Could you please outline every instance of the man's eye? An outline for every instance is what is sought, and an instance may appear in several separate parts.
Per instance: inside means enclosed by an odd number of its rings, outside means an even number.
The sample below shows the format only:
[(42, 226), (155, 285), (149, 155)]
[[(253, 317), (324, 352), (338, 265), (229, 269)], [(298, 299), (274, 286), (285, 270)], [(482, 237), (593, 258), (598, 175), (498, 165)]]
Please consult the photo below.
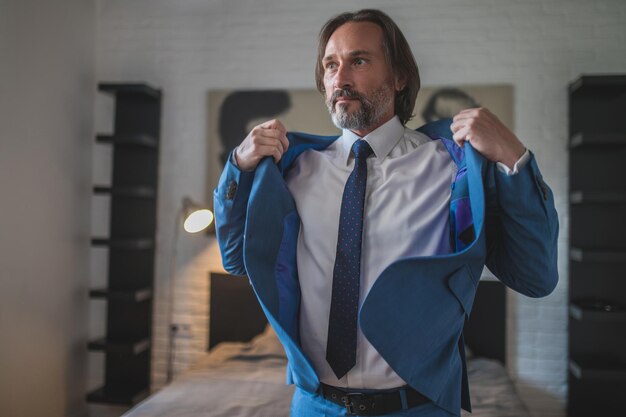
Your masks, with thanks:
[(366, 63), (366, 61), (365, 60), (361, 58), (358, 58), (354, 60), (354, 64), (358, 66), (358, 65), (362, 65)]
[(336, 68), (336, 63), (330, 62), (328, 63), (327, 63), (325, 68), (328, 70), (331, 70)]

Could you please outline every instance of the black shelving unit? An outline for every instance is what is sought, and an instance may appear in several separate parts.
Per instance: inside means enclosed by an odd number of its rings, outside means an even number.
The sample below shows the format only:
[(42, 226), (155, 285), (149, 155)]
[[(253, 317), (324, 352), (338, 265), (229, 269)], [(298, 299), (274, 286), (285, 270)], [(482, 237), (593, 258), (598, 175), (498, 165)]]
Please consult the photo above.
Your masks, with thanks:
[(570, 240), (569, 255), (569, 371), (568, 416), (575, 417), (623, 414), (622, 398), (626, 389), (626, 185), (620, 168), (626, 159), (626, 125), (622, 114), (626, 106), (626, 75), (596, 75), (581, 77), (569, 85), (569, 176), (570, 180), (569, 201), (570, 214), (569, 219)]
[(108, 252), (108, 276), (106, 288), (94, 288), (89, 291), (89, 297), (94, 300), (103, 300), (107, 305), (106, 334), (88, 342), (87, 349), (105, 355), (104, 386), (87, 394), (87, 400), (91, 402), (126, 405), (131, 406), (146, 397), (150, 392), (153, 297), (158, 177), (161, 102), (161, 91), (144, 84), (128, 84), (102, 83), (98, 85), (99, 91), (113, 95), (115, 101), (114, 130), (112, 134), (96, 134), (96, 142), (112, 148), (112, 176), (110, 184), (96, 184), (93, 188), (94, 194), (109, 198), (110, 216), (109, 236), (92, 237), (91, 246), (105, 248)]

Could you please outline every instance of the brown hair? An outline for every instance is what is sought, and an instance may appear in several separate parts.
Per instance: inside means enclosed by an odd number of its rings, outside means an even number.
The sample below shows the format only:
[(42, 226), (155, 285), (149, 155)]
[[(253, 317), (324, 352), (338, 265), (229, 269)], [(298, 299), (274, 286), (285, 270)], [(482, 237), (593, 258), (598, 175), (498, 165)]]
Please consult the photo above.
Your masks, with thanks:
[(413, 116), (413, 111), (417, 95), (420, 88), (420, 80), (418, 68), (408, 42), (394, 21), (382, 11), (374, 9), (364, 9), (356, 12), (345, 12), (334, 17), (325, 23), (319, 34), (318, 56), (315, 71), (315, 78), (318, 91), (324, 94), (325, 90), (323, 81), (324, 75), (324, 68), (322, 62), (327, 44), (334, 31), (344, 24), (350, 22), (371, 22), (381, 27), (383, 34), (383, 49), (394, 74), (406, 82), (404, 89), (396, 93), (395, 100), (395, 111), (404, 126)]

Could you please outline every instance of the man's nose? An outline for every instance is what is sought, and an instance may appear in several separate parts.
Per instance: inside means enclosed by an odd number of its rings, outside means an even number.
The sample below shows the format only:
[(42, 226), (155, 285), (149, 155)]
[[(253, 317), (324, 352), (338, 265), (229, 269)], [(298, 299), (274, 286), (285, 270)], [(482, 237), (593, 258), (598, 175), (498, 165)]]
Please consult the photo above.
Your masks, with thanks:
[(335, 77), (334, 84), (334, 88), (338, 89), (342, 89), (352, 87), (353, 83), (352, 75), (350, 69), (350, 65), (341, 64), (338, 68)]

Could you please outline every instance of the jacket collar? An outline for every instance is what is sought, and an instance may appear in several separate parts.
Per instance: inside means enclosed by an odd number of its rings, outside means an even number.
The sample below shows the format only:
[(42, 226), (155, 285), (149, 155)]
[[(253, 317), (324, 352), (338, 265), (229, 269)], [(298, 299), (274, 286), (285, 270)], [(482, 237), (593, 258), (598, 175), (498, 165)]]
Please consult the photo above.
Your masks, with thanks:
[[(299, 132), (288, 132), (287, 135), (290, 145), (287, 151), (281, 159), (278, 165), (279, 171), (282, 173), (289, 169), (294, 160), (303, 152), (309, 149), (322, 150), (341, 137), (337, 135), (323, 136)], [(463, 148), (458, 147), (453, 141), (450, 126), (452, 119), (443, 119), (430, 122), (415, 130), (429, 136), (432, 140), (443, 139), (445, 144), (454, 160), (459, 166), (464, 157), (463, 152)], [(385, 157), (398, 141), (383, 146), (374, 145), (372, 149), (376, 152), (375, 146), (378, 148), (378, 156), (385, 155)], [(393, 118), (380, 128), (388, 124), (392, 126), (390, 134), (395, 137), (395, 131), (399, 130)], [(398, 119), (397, 121), (400, 127), (404, 131)], [(402, 136), (398, 133), (398, 140)]]

